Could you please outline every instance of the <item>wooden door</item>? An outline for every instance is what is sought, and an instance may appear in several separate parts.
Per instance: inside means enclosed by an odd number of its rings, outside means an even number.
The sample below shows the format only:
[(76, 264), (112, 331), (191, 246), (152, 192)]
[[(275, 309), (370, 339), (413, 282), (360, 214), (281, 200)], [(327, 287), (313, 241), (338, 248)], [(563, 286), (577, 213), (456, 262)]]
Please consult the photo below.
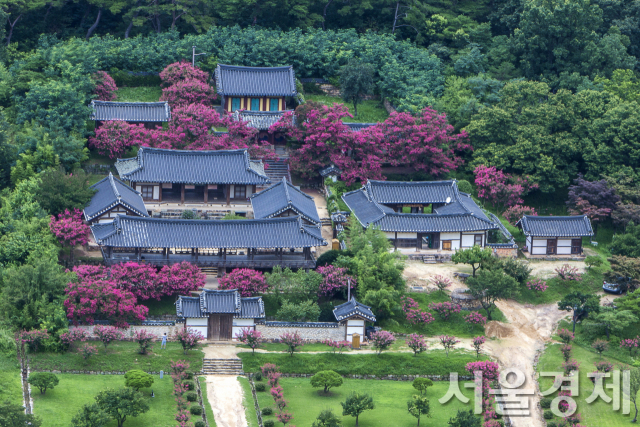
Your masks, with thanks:
[(445, 250), (450, 251), (452, 247), (452, 241), (450, 240), (444, 240), (446, 241), (442, 241), (442, 250)]
[(232, 340), (233, 315), (232, 314), (221, 314), (220, 317), (220, 340)]
[(221, 340), (231, 340), (232, 338), (233, 314), (210, 314), (208, 321), (208, 326), (207, 339), (216, 341)]
[(547, 239), (547, 254), (549, 255), (556, 254), (557, 240), (555, 239)]
[(571, 253), (574, 254), (581, 254), (582, 252), (582, 239), (580, 238), (578, 239), (572, 239), (571, 248)]
[(208, 319), (207, 338), (209, 340), (220, 340), (220, 314), (210, 314)]

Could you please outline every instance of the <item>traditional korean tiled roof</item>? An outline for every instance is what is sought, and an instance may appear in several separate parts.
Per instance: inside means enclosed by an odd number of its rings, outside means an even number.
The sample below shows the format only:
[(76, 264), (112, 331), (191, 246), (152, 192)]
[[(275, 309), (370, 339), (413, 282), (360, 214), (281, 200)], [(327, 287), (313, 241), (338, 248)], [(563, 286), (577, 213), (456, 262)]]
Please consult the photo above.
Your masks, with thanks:
[(97, 243), (102, 246), (129, 248), (230, 248), (302, 248), (328, 245), (317, 228), (303, 225), (300, 217), (292, 217), (250, 220), (190, 220), (119, 216), (112, 223), (91, 225), (92, 231)]
[(170, 107), (167, 101), (155, 102), (123, 102), (103, 101), (93, 100), (89, 106), (94, 110), (90, 119), (98, 121), (119, 120), (130, 122), (168, 122), (171, 117)]
[(117, 159), (115, 166), (121, 178), (136, 182), (169, 183), (180, 183), (201, 185), (206, 184), (218, 184), (263, 185), (271, 182), (264, 172), (264, 167), (261, 161), (250, 160), (247, 150), (193, 150), (176, 150), (141, 147), (138, 152), (136, 157), (132, 159)]
[(320, 170), (319, 173), (323, 178), (329, 176), (340, 176), (342, 172), (340, 168), (339, 168), (333, 164), (330, 165)]
[(260, 111), (242, 110), (238, 110), (232, 113), (233, 118), (237, 121), (241, 120), (248, 122), (248, 127), (260, 130), (268, 130), (273, 124), (277, 123), (286, 111)]
[(365, 129), (378, 124), (379, 123), (350, 123), (344, 122), (344, 124), (348, 126), (352, 131), (358, 132)]
[[(380, 185), (381, 181), (369, 181), (369, 183), (360, 189), (343, 194), (342, 198), (361, 224), (366, 227), (371, 224), (383, 231), (394, 232), (447, 232), (476, 231), (494, 229), (499, 228), (484, 213), (468, 194), (459, 192), (454, 181), (439, 181), (431, 186), (424, 182), (415, 183), (411, 182), (388, 182), (392, 185)], [(377, 197), (392, 201), (387, 203), (445, 204), (433, 209), (433, 214), (413, 213), (396, 213)], [(396, 190), (401, 195), (396, 197), (389, 193)]]
[(425, 204), (434, 203), (449, 203), (457, 198), (458, 189), (454, 180), (440, 181), (404, 182), (369, 180), (366, 185), (367, 191), (378, 203), (385, 204), (421, 203)]
[(526, 236), (543, 237), (566, 237), (589, 236), (593, 236), (594, 234), (590, 221), (586, 215), (582, 216), (536, 216), (526, 215), (515, 224), (520, 226)]
[(295, 85), (295, 74), (292, 66), (274, 67), (249, 67), (218, 64), (215, 72), (216, 86), (217, 92), (222, 95), (255, 96), (295, 96), (297, 93)]
[(237, 290), (216, 290), (204, 289), (198, 297), (180, 296), (176, 302), (176, 313), (178, 318), (203, 318), (207, 317), (211, 314), (234, 314), (234, 318), (265, 318), (264, 305), (261, 297), (242, 298)]
[(314, 200), (312, 197), (295, 188), (284, 176), (281, 181), (273, 185), (262, 191), (251, 196), (251, 201), (255, 219), (266, 218), (272, 218), (288, 210), (292, 210), (310, 222), (317, 224), (321, 223)]
[(376, 318), (371, 309), (371, 307), (367, 306), (356, 301), (356, 300), (353, 296), (351, 300), (338, 306), (334, 308), (333, 312), (336, 320), (341, 321), (345, 320), (349, 318), (357, 316), (362, 317), (372, 322), (376, 322)]
[(90, 221), (119, 205), (141, 216), (149, 217), (140, 193), (135, 190), (114, 177), (109, 172), (109, 176), (99, 181), (90, 187), (97, 190), (89, 203), (84, 210), (84, 216), (85, 220)]

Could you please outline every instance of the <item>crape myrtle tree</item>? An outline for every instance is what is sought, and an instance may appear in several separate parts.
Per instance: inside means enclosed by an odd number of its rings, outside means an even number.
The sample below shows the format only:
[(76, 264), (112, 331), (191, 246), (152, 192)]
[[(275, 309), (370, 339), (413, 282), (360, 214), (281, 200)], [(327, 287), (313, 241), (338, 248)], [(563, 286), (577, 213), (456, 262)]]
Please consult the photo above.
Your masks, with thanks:
[(240, 293), (242, 297), (250, 297), (258, 294), (263, 293), (267, 290), (268, 286), (263, 273), (252, 269), (244, 268), (231, 270), (231, 273), (222, 278), (219, 279), (219, 289), (237, 289)]
[(522, 197), (531, 191), (537, 189), (538, 185), (532, 182), (530, 178), (517, 176), (505, 173), (494, 166), (479, 165), (474, 169), (476, 187), (478, 192), (478, 197), (487, 201), (502, 212), (505, 208), (524, 203)]
[(350, 416), (355, 417), (355, 426), (358, 427), (359, 415), (367, 410), (371, 410), (375, 409), (375, 405), (372, 396), (368, 394), (354, 392), (349, 394), (344, 402), (340, 402), (343, 408), (343, 416), (349, 415)]

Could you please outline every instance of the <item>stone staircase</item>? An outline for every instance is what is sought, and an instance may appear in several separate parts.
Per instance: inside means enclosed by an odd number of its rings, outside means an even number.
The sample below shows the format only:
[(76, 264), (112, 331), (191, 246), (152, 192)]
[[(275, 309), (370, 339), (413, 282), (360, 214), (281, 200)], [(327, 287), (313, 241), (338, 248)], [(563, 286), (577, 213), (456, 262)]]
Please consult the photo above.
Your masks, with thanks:
[(203, 362), (203, 368), (202, 370), (205, 375), (243, 375), (242, 361), (239, 359), (209, 359), (205, 358)]
[(331, 218), (320, 218), (322, 227), (323, 226), (327, 226), (331, 227), (332, 225), (332, 223)]
[(270, 178), (272, 184), (278, 183), (284, 176), (291, 183), (291, 178), (288, 164), (286, 159), (280, 159), (278, 160), (265, 160), (266, 166), (265, 171), (266, 175)]
[(422, 257), (423, 263), (428, 264), (436, 264), (436, 260), (435, 256), (431, 255), (425, 255)]
[(209, 276), (217, 276), (218, 274), (218, 268), (216, 267), (201, 267), (200, 269), (202, 273), (204, 273)]

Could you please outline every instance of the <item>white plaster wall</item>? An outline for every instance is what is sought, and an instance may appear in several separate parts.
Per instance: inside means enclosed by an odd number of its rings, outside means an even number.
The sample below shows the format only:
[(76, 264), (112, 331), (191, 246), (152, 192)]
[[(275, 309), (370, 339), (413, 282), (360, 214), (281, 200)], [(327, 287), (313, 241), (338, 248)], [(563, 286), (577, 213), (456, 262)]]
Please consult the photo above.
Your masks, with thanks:
[(460, 233), (458, 232), (448, 232), (446, 233), (440, 233), (440, 240), (459, 240), (460, 238)]
[(417, 237), (417, 233), (413, 232), (414, 233), (406, 232), (398, 232), (398, 238), (401, 239), (416, 239)]
[(159, 200), (159, 185), (154, 185), (153, 188), (153, 199), (155, 200)]
[(254, 193), (252, 193), (253, 187), (251, 185), (247, 185), (246, 188), (246, 196), (249, 197)]
[(229, 190), (230, 194), (230, 198), (234, 198), (235, 196), (235, 185), (230, 185), (229, 188), (230, 186)]
[(475, 236), (473, 235), (463, 235), (462, 238), (462, 247), (472, 247), (474, 244), (474, 240)]
[(532, 243), (533, 247), (540, 247), (544, 246), (546, 249), (547, 243), (547, 239), (545, 238), (533, 238), (533, 239)]
[(186, 321), (187, 328), (199, 332), (206, 338), (208, 329), (207, 326), (208, 322), (208, 318), (187, 318)]
[(531, 236), (527, 236), (526, 239), (526, 247), (527, 247), (529, 251), (531, 251), (532, 245)]
[(395, 239), (395, 233), (393, 232), (385, 232), (386, 237), (389, 239)]

